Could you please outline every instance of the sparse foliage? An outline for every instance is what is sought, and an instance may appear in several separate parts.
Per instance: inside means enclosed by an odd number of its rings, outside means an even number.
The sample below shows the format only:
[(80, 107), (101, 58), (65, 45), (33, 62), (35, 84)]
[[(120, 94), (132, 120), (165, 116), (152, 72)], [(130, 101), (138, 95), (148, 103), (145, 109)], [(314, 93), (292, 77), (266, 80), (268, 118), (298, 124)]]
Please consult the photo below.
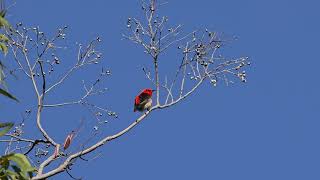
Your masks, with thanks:
[[(26, 115), (35, 112), (36, 129), (41, 133), (43, 138), (24, 138), (31, 135), (23, 133), (24, 123), (20, 123), (12, 132), (8, 132), (10, 124), (3, 124), (4, 131), (0, 132), (9, 138), (1, 141), (8, 143), (2, 165), (6, 171), (12, 173), (8, 169), (8, 160), (15, 162), (20, 167), (19, 176), (26, 178), (32, 172), (36, 172), (32, 179), (45, 179), (65, 171), (73, 178), (70, 172), (72, 166), (78, 163), (78, 159), (85, 160), (85, 155), (92, 153), (109, 142), (120, 137), (131, 130), (154, 111), (174, 106), (198, 90), (201, 85), (206, 82), (211, 83), (213, 87), (223, 83), (228, 85), (237, 81), (246, 82), (246, 74), (243, 69), (250, 64), (247, 57), (228, 59), (221, 55), (220, 50), (231, 40), (223, 38), (221, 34), (206, 29), (202, 30), (195, 30), (186, 34), (182, 33), (182, 25), (168, 26), (169, 17), (159, 15), (159, 10), (165, 3), (159, 3), (155, 0), (151, 0), (148, 2), (142, 1), (143, 19), (130, 17), (127, 21), (127, 32), (123, 34), (124, 38), (141, 46), (150, 59), (150, 66), (142, 69), (146, 77), (155, 87), (155, 99), (153, 106), (123, 129), (115, 134), (102, 137), (91, 144), (87, 143), (92, 137), (96, 137), (99, 126), (108, 122), (101, 118), (105, 113), (108, 117), (114, 118), (118, 117), (117, 113), (91, 102), (89, 97), (98, 96), (106, 92), (107, 88), (102, 88), (97, 84), (101, 84), (103, 79), (111, 75), (111, 71), (103, 68), (96, 80), (89, 84), (83, 81), (83, 89), (79, 99), (55, 103), (49, 102), (45, 97), (60, 87), (80, 68), (85, 69), (90, 65), (98, 64), (102, 59), (102, 54), (97, 50), (101, 40), (98, 36), (86, 45), (78, 44), (78, 52), (74, 64), (56, 78), (50, 78), (51, 74), (56, 73), (64, 60), (57, 52), (65, 49), (62, 43), (67, 36), (67, 26), (58, 29), (54, 36), (49, 36), (38, 27), (28, 27), (21, 23), (17, 23), (15, 27), (7, 28), (4, 35), (0, 36), (0, 48), (4, 54), (11, 53), (16, 65), (16, 69), (11, 70), (26, 77), (33, 88), (36, 98), (35, 108), (26, 111)], [(73, 105), (78, 105), (90, 110), (97, 122), (91, 137), (80, 144), (74, 144), (73, 141), (80, 132), (84, 120), (82, 120), (78, 128), (67, 134), (63, 144), (57, 141), (42, 125), (47, 122), (43, 115), (43, 109), (59, 108)], [(179, 60), (179, 64), (172, 76), (160, 73), (162, 56), (160, 56), (170, 48), (178, 49), (179, 53), (171, 59)], [(26, 159), (34, 159), (29, 152), (35, 152), (35, 156), (40, 159), (38, 163), (34, 163), (36, 171)], [(66, 151), (73, 146), (79, 146), (77, 150), (70, 153)], [(8, 27), (8, 23), (0, 18), (0, 26)], [(24, 150), (24, 155), (11, 154), (18, 150)], [(59, 165), (54, 167), (50, 166), (53, 161)], [(19, 141), (19, 146), (11, 146)], [(1, 47), (1, 43), (4, 43), (6, 48)], [(8, 94), (6, 96), (16, 100)]]

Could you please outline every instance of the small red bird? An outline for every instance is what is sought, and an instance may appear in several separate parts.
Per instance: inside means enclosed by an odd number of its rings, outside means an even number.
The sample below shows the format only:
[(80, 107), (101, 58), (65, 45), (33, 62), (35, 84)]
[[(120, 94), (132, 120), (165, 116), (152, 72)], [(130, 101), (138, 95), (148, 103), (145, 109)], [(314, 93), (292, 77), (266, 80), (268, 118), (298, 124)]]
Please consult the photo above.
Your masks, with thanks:
[(152, 104), (152, 93), (156, 90), (148, 89), (144, 89), (139, 95), (135, 97), (134, 108), (134, 112), (138, 111), (143, 112), (145, 110), (149, 110), (151, 108)]

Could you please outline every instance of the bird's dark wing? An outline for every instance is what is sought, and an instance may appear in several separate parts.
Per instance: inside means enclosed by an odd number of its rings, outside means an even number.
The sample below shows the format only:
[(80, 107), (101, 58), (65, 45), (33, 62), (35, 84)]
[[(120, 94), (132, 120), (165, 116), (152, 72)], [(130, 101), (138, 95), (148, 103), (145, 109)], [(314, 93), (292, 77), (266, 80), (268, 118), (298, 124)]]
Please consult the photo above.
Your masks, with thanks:
[(150, 97), (150, 95), (146, 93), (142, 93), (139, 95), (140, 101), (141, 102), (143, 102), (149, 99)]

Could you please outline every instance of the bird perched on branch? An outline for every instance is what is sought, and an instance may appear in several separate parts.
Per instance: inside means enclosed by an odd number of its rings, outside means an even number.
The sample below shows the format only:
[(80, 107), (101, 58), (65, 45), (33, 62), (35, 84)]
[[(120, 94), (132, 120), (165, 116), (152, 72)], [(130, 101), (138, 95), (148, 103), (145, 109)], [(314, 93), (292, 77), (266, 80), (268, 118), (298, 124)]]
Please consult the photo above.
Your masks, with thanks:
[(142, 112), (146, 110), (149, 110), (151, 108), (152, 104), (152, 93), (156, 90), (148, 89), (149, 88), (142, 90), (142, 91), (139, 95), (135, 97), (134, 108), (134, 112), (138, 111)]

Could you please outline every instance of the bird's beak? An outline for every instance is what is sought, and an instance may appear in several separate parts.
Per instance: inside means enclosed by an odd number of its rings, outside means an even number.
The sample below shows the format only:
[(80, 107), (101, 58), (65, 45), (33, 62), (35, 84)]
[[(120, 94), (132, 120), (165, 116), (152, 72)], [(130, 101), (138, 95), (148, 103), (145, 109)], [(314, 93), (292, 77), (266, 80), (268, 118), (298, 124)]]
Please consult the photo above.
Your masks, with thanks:
[(152, 90), (152, 92), (155, 92), (157, 90)]

